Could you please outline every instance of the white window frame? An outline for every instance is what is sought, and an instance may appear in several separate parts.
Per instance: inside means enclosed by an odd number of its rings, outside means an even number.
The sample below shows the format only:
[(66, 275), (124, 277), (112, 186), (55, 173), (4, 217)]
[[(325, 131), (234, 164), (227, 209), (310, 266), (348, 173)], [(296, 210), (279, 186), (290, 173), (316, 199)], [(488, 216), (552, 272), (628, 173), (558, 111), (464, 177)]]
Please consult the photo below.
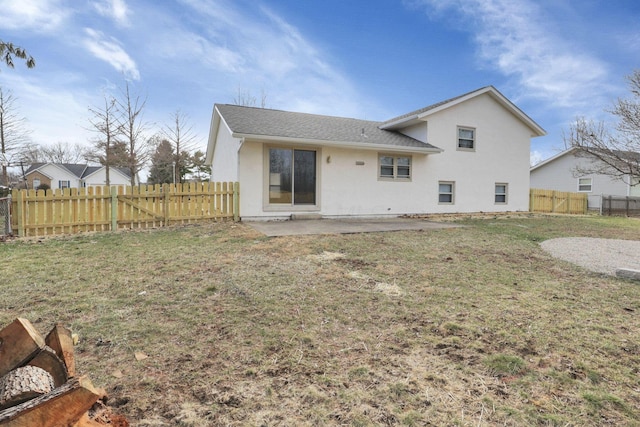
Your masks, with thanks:
[[(593, 182), (593, 178), (578, 178), (578, 192), (592, 192)], [(587, 181), (588, 179), (588, 184), (584, 183), (584, 184), (580, 182), (582, 181)], [(583, 187), (588, 187), (588, 189), (580, 189)]]
[[(456, 149), (462, 151), (476, 151), (477, 141), (477, 133), (475, 127), (463, 126), (457, 126), (456, 135)], [(467, 138), (464, 138), (460, 136), (461, 131), (469, 131), (473, 133), (471, 139)], [(471, 141), (472, 147), (461, 146), (461, 141)]]
[[(504, 205), (508, 204), (508, 183), (503, 183), (497, 182), (499, 183), (495, 183), (494, 201), (496, 205)], [(504, 192), (498, 192), (498, 187), (504, 187)], [(498, 198), (500, 197), (504, 197), (504, 201), (499, 201)]]
[[(378, 180), (399, 181), (410, 182), (412, 178), (413, 161), (411, 155), (405, 155), (386, 153), (380, 153), (378, 156)], [(383, 175), (382, 170), (383, 166), (382, 162), (383, 158), (392, 158), (392, 165), (383, 165), (387, 168), (392, 167), (392, 175)], [(408, 159), (408, 165), (400, 165), (398, 159)], [(408, 175), (399, 175), (399, 169), (408, 169)]]
[(32, 183), (33, 189), (38, 189), (42, 183), (40, 178), (34, 178)]
[[(320, 210), (321, 202), (320, 184), (321, 180), (321, 166), (320, 161), (322, 158), (322, 151), (320, 147), (312, 146), (289, 145), (283, 144), (264, 144), (263, 149), (263, 211), (268, 212), (316, 212)], [(269, 190), (271, 180), (269, 159), (271, 149), (282, 149), (294, 151), (296, 150), (315, 151), (316, 155), (316, 177), (315, 200), (315, 204), (293, 204), (293, 194), (291, 203), (270, 203)]]
[[(451, 205), (455, 204), (455, 181), (439, 181), (438, 184), (438, 204), (443, 205)], [(450, 185), (451, 187), (451, 191), (449, 192), (443, 192), (439, 189), (441, 185)], [(441, 196), (446, 196), (450, 196), (451, 200), (449, 201), (441, 201)]]

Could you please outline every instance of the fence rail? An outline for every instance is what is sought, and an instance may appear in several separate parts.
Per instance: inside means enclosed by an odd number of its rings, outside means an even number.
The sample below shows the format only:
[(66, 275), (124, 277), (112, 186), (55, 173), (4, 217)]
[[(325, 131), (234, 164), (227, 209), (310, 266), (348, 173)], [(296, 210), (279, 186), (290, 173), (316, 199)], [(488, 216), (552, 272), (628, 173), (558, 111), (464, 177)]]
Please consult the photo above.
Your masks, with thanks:
[(603, 195), (601, 201), (601, 214), (608, 216), (617, 216), (640, 217), (640, 197), (629, 197), (621, 196)]
[(551, 190), (534, 189), (530, 189), (530, 212), (551, 213), (578, 214), (587, 214), (587, 194), (583, 193), (563, 192)]
[(81, 189), (31, 190), (12, 190), (12, 230), (20, 237), (49, 235), (95, 231), (111, 231), (121, 229), (139, 229), (161, 227), (173, 224), (186, 223), (208, 220), (239, 219), (239, 183), (228, 182), (169, 184), (149, 186), (135, 186), (89, 187)]

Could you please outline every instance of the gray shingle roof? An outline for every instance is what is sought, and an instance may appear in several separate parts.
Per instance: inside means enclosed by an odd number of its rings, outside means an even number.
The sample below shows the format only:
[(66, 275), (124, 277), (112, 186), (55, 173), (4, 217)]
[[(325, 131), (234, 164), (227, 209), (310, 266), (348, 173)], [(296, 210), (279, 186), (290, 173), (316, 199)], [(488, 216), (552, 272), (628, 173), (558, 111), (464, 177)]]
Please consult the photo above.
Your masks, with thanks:
[(380, 129), (381, 122), (369, 121), (349, 118), (301, 113), (216, 103), (216, 107), (233, 133), (243, 135), (262, 136), (300, 139), (316, 141), (332, 141), (348, 143), (377, 144), (388, 146), (417, 148), (439, 150), (435, 146), (407, 136), (395, 131), (389, 131)]
[[(103, 166), (88, 166), (87, 164), (53, 163), (32, 163), (25, 173), (25, 175), (40, 168), (45, 165), (50, 164), (54, 164), (62, 167), (66, 169), (71, 173), (79, 178), (83, 178), (92, 174), (103, 168)], [(129, 168), (113, 167), (110, 169), (116, 169), (125, 176), (130, 178), (131, 174)]]

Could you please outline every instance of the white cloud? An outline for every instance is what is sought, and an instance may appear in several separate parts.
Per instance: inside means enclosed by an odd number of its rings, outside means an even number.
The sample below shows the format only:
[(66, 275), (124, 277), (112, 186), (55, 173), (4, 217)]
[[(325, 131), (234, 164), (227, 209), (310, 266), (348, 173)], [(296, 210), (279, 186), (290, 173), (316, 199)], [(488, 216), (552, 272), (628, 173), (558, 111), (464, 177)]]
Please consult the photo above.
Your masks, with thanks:
[(136, 80), (140, 80), (140, 74), (135, 62), (126, 52), (118, 41), (112, 37), (106, 37), (103, 33), (89, 28), (85, 28), (85, 32), (88, 37), (84, 39), (83, 43), (86, 49), (90, 51), (94, 56), (109, 63), (112, 67), (121, 72), (127, 77)]
[[(459, 29), (471, 32), (478, 47), (478, 57), (484, 63), (490, 65), (506, 76), (516, 78), (519, 84), (524, 87), (523, 96), (543, 99), (556, 107), (587, 108), (594, 104), (595, 98), (611, 89), (608, 80), (608, 67), (604, 62), (586, 52), (586, 48), (581, 47), (581, 41), (569, 41), (554, 33), (555, 28), (548, 22), (550, 17), (545, 15), (538, 5), (528, 0), (412, 0), (404, 3), (426, 7), (428, 12), (435, 12), (436, 17), (444, 17), (443, 13), (452, 10), (456, 13), (452, 24)], [(604, 98), (598, 101), (606, 102)]]
[[(180, 54), (191, 57), (193, 53), (201, 57), (200, 61), (210, 68), (225, 74), (218, 76), (226, 86), (230, 97), (225, 101), (229, 103), (239, 88), (259, 98), (263, 90), (267, 97), (267, 107), (328, 114), (359, 116), (364, 114), (363, 108), (374, 109), (374, 102), (365, 102), (347, 76), (331, 64), (331, 58), (317, 46), (307, 39), (300, 30), (266, 7), (246, 7), (234, 2), (222, 0), (214, 2), (203, 0), (182, 0), (182, 4), (195, 11), (198, 20), (192, 24), (175, 23), (184, 33), (170, 31), (178, 36), (178, 41), (165, 39), (165, 52), (173, 52), (176, 48), (171, 44), (187, 49)], [(189, 34), (192, 30), (199, 35)]]
[(102, 0), (94, 3), (95, 9), (102, 15), (109, 18), (113, 19), (118, 25), (126, 27), (130, 25), (129, 18), (129, 9), (125, 1), (126, 0)]
[(0, 28), (10, 30), (15, 30), (45, 32), (58, 29), (71, 14), (71, 9), (64, 6), (62, 0), (0, 0)]

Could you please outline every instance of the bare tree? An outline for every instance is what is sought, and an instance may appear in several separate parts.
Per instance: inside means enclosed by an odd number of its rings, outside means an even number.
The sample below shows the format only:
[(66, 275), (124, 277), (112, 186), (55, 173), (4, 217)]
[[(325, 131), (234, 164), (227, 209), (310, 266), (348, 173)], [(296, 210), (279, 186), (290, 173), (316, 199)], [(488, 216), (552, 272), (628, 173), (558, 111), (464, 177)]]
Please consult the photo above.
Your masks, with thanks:
[[(579, 118), (571, 125), (568, 132), (564, 136), (565, 146), (576, 148), (578, 155), (593, 160), (590, 162), (586, 162), (576, 169), (577, 175), (583, 175), (595, 173), (609, 176), (613, 178), (626, 181), (631, 177), (640, 177), (640, 70), (635, 70), (633, 74), (627, 77), (632, 99), (618, 99), (611, 110), (606, 110), (618, 119), (614, 129), (609, 129), (605, 123)], [(627, 182), (633, 185), (635, 182)]]
[(16, 99), (10, 91), (5, 91), (0, 86), (0, 162), (2, 165), (2, 184), (7, 186), (8, 182), (7, 168), (13, 154), (30, 141), (29, 136), (31, 132), (27, 127), (27, 123), (25, 118), (19, 115), (17, 107), (15, 103)]
[(163, 137), (172, 145), (174, 153), (174, 159), (175, 165), (174, 170), (176, 183), (181, 183), (183, 176), (182, 171), (187, 168), (187, 164), (189, 160), (191, 151), (194, 149), (194, 145), (197, 139), (197, 135), (193, 132), (193, 127), (189, 122), (188, 115), (178, 110), (171, 115), (171, 125), (165, 125), (162, 130)]
[(41, 147), (42, 156), (45, 162), (56, 163), (60, 164), (63, 163), (67, 163), (74, 164), (81, 163), (85, 156), (85, 147), (79, 144), (74, 144), (59, 142), (53, 145)]
[(117, 108), (116, 99), (105, 94), (104, 97), (104, 105), (99, 107), (89, 107), (89, 112), (93, 115), (89, 120), (91, 125), (90, 129), (97, 135), (93, 142), (95, 150), (86, 151), (84, 157), (89, 161), (95, 161), (105, 166), (106, 185), (110, 185), (110, 168), (112, 164), (112, 159), (113, 147), (119, 142), (118, 137), (120, 133), (120, 113)]
[[(237, 95), (234, 99), (234, 104), (242, 106), (252, 107), (256, 107), (257, 100), (256, 97), (252, 95), (250, 90), (241, 88), (239, 86), (238, 90)], [(261, 91), (260, 108), (266, 108), (266, 101), (267, 97), (266, 93), (263, 88)]]
[(14, 57), (24, 59), (27, 67), (31, 68), (35, 67), (35, 62), (34, 58), (27, 53), (25, 49), (7, 42), (0, 40), (0, 56), (5, 63), (8, 67), (13, 68), (14, 66)]
[(127, 145), (127, 166), (130, 172), (131, 178), (131, 185), (134, 186), (138, 173), (147, 162), (150, 156), (149, 141), (145, 135), (149, 124), (143, 120), (143, 111), (146, 104), (146, 99), (141, 99), (139, 95), (132, 95), (127, 81), (125, 87), (122, 91), (121, 97), (116, 100), (118, 110), (121, 112), (120, 131), (122, 137), (122, 141)]

